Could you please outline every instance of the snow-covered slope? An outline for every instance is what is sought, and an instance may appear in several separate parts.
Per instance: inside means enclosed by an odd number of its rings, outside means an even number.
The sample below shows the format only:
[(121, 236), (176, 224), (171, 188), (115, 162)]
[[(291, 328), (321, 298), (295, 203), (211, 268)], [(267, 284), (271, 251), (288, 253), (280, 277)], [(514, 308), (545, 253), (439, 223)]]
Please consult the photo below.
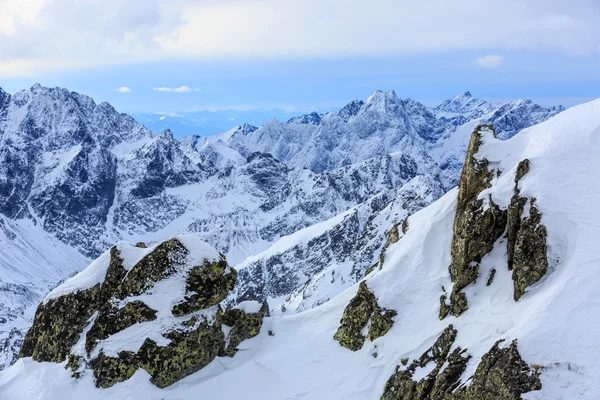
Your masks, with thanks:
[[(460, 188), (451, 190), (435, 203), (408, 217), (407, 232), (387, 248), (382, 269), (376, 268), (363, 281), (381, 310), (394, 311), (393, 324), (372, 341), (368, 339), (353, 352), (333, 339), (341, 329), (359, 329), (354, 334), (364, 337), (369, 323), (364, 318), (365, 327), (339, 323), (344, 314), (356, 315), (359, 285), (354, 285), (326, 303), (302, 313), (265, 318), (260, 334), (243, 342), (234, 358), (218, 357), (201, 370), (162, 390), (151, 384), (146, 370), (139, 369), (132, 377), (107, 389), (94, 388), (94, 376), (89, 370), (76, 380), (62, 363), (40, 363), (25, 357), (0, 374), (0, 391), (6, 399), (94, 398), (196, 398), (199, 393), (210, 399), (383, 399), (402, 399), (402, 392), (420, 386), (425, 400), (435, 395), (453, 399), (479, 398), (512, 399), (595, 399), (600, 381), (600, 326), (593, 317), (600, 312), (596, 293), (599, 282), (600, 201), (598, 191), (592, 183), (600, 179), (596, 154), (600, 143), (600, 100), (570, 109), (505, 141), (496, 140), (491, 129), (479, 128), (473, 136)], [(440, 296), (448, 292), (464, 294), (465, 306), (440, 318)], [(466, 270), (456, 270), (462, 259), (457, 243), (464, 239), (479, 252)], [(469, 271), (479, 271), (471, 282), (456, 288), (463, 274), (473, 277)], [(478, 223), (463, 232), (463, 218), (471, 218)], [(477, 207), (468, 216), (460, 211), (472, 206)], [(499, 237), (487, 235), (500, 225)], [(491, 214), (505, 219), (477, 218)]]
[(12, 221), (0, 215), (0, 370), (15, 361), (25, 332), (29, 327), (35, 308), (46, 292), (64, 278), (82, 269), (90, 261), (76, 250), (66, 245), (28, 220)]

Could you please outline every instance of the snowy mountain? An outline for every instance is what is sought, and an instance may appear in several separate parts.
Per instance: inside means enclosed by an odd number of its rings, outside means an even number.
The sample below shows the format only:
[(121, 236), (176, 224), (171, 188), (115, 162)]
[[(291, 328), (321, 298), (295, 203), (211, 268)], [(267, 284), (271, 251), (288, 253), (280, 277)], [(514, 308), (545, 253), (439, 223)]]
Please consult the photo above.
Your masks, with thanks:
[[(600, 179), (595, 148), (600, 144), (600, 100), (570, 109), (503, 142), (491, 125), (478, 125), (471, 133), (458, 185), (432, 204), (405, 218), (390, 205), (382, 212), (399, 216), (404, 222), (392, 229), (380, 261), (363, 279), (315, 308), (308, 301), (302, 313), (249, 317), (264, 310), (259, 303), (244, 303), (236, 308), (207, 311), (231, 290), (245, 289), (239, 278), (246, 267), (228, 269), (219, 253), (196, 238), (178, 237), (148, 249), (121, 243), (91, 264), (88, 268), (50, 293), (40, 305), (18, 362), (0, 374), (0, 391), (6, 399), (21, 399), (26, 387), (28, 399), (59, 398), (196, 398), (199, 393), (210, 399), (409, 399), (440, 400), (495, 399), (597, 399), (600, 330), (593, 317), (600, 309), (596, 294), (600, 275), (598, 250), (600, 210), (597, 189), (589, 183)], [(361, 214), (360, 206), (328, 222), (279, 240), (279, 247), (259, 258), (267, 260), (278, 251), (287, 258), (291, 249), (307, 253), (310, 237), (335, 237), (336, 226)], [(231, 344), (234, 339), (235, 353), (227, 352)], [(86, 301), (97, 297), (114, 301)], [(67, 330), (52, 329), (51, 322)], [(261, 260), (248, 259), (249, 266)]]
[[(234, 304), (251, 297), (268, 302), (272, 312), (288, 313), (304, 310), (326, 301), (356, 282), (377, 259), (388, 231), (405, 216), (434, 201), (456, 183), (472, 128), (483, 120), (499, 124), (499, 135), (505, 137), (558, 113), (561, 108), (545, 109), (523, 100), (494, 106), (463, 93), (460, 107), (451, 105), (430, 109), (411, 99), (401, 100), (392, 92), (376, 92), (365, 101), (353, 101), (336, 113), (311, 114), (282, 122), (274, 120), (258, 128), (245, 124), (209, 138), (190, 137), (177, 141), (168, 129), (157, 136), (125, 114), (120, 114), (107, 103), (97, 104), (90, 98), (67, 90), (37, 85), (12, 95), (0, 91), (0, 210), (5, 226), (22, 227), (23, 244), (15, 244), (15, 235), (0, 236), (7, 260), (18, 258), (20, 263), (2, 264), (1, 283), (7, 287), (0, 295), (0, 342), (5, 341), (16, 326), (27, 326), (33, 312), (27, 305), (34, 305), (47, 290), (84, 267), (89, 257), (95, 258), (117, 241), (156, 243), (177, 234), (192, 232), (225, 254), (232, 265), (240, 265), (240, 281), (244, 283), (231, 292), (227, 302)], [(17, 334), (13, 333), (11, 343), (0, 347), (14, 352)], [(21, 315), (24, 322), (16, 322), (12, 315)], [(10, 268), (17, 270), (14, 274), (3, 273)], [(39, 268), (52, 273), (38, 274)]]

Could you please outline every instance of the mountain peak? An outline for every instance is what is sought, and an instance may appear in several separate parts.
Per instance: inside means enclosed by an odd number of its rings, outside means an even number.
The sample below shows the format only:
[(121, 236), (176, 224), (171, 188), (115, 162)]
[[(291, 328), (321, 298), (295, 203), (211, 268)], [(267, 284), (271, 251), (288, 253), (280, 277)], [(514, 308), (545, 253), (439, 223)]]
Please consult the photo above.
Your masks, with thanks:
[(173, 138), (173, 133), (167, 128), (160, 133), (159, 137), (162, 139), (167, 139), (172, 140)]

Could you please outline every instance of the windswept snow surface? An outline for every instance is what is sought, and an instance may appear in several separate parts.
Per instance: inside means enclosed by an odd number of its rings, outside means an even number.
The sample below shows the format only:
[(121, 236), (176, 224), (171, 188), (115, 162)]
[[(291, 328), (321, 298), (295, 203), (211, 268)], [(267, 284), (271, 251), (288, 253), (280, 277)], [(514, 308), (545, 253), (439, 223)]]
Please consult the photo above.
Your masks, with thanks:
[(199, 394), (210, 400), (253, 399), (306, 399), (349, 400), (380, 399), (385, 383), (403, 357), (416, 358), (431, 345), (450, 322), (459, 331), (455, 345), (466, 348), (473, 357), (463, 376), (463, 382), (472, 374), (481, 357), (499, 339), (518, 339), (519, 352), (526, 361), (542, 366), (542, 390), (523, 395), (528, 400), (596, 399), (600, 382), (600, 322), (595, 319), (600, 312), (598, 289), (600, 282), (600, 193), (595, 183), (600, 181), (599, 155), (600, 149), (600, 101), (595, 101), (569, 110), (503, 143), (486, 135), (479, 156), (488, 158), (504, 171), (492, 184), (493, 199), (504, 206), (510, 201), (518, 161), (530, 159), (530, 171), (520, 182), (521, 194), (535, 197), (548, 233), (549, 272), (516, 303), (513, 299), (513, 286), (506, 260), (506, 244), (502, 238), (481, 263), (481, 277), (494, 266), (498, 272), (490, 288), (483, 278), (465, 289), (470, 308), (459, 318), (438, 319), (439, 299), (442, 288), (451, 286), (448, 270), (457, 189), (452, 190), (430, 206), (411, 216), (409, 232), (387, 250), (384, 267), (368, 276), (367, 285), (376, 295), (380, 306), (397, 311), (395, 323), (387, 335), (365, 344), (361, 351), (350, 352), (332, 339), (344, 309), (357, 290), (355, 285), (323, 305), (302, 313), (267, 318), (259, 335), (244, 342), (234, 358), (217, 358), (206, 368), (165, 389), (156, 388), (148, 382), (148, 374), (140, 369), (130, 380), (108, 389), (95, 389), (90, 372), (79, 380), (72, 379), (62, 364), (40, 363), (24, 358), (0, 375), (0, 391), (4, 399), (98, 399), (115, 398), (148, 399), (197, 399)]

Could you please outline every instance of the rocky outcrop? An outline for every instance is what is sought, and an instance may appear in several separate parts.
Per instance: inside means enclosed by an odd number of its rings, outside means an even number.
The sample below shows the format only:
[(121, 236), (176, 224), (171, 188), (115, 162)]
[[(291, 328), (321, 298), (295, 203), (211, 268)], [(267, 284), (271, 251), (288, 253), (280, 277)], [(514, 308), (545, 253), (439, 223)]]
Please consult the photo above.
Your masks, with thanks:
[[(542, 389), (538, 374), (524, 362), (518, 352), (515, 340), (508, 348), (499, 349), (500, 340), (483, 357), (470, 381), (468, 387), (460, 379), (466, 369), (471, 358), (466, 349), (456, 348), (450, 351), (457, 337), (457, 331), (451, 324), (442, 333), (432, 347), (408, 365), (408, 360), (403, 360), (402, 364), (409, 367), (403, 368), (399, 365), (386, 384), (381, 400), (516, 400), (521, 399), (521, 394), (534, 390)], [(419, 368), (426, 368), (430, 362), (435, 364), (432, 370), (424, 377), (418, 380), (414, 379), (415, 374)]]
[[(450, 298), (449, 314), (458, 316), (467, 309), (467, 298), (461, 290), (476, 280), (478, 276), (480, 259), (491, 250), (495, 242), (505, 232), (506, 220), (506, 212), (496, 205), (491, 197), (488, 198), (488, 206), (484, 207), (484, 199), (479, 199), (479, 194), (484, 190), (490, 187), (495, 171), (489, 168), (489, 162), (485, 159), (478, 159), (477, 154), (482, 141), (482, 131), (487, 130), (495, 133), (492, 126), (478, 126), (473, 133), (467, 151), (466, 160), (460, 177), (459, 190), (453, 232), (453, 237), (451, 251), (452, 260), (449, 270), (454, 285)], [(445, 316), (441, 313), (441, 319)]]
[[(467, 152), (466, 160), (461, 175), (454, 223), (451, 253), (452, 260), (449, 270), (453, 283), (453, 287), (449, 297), (445, 294), (440, 297), (440, 320), (449, 315), (460, 316), (468, 307), (468, 301), (462, 289), (476, 281), (479, 275), (479, 264), (484, 256), (492, 250), (496, 241), (506, 232), (508, 268), (513, 270), (514, 292), (514, 299), (518, 300), (525, 292), (525, 288), (538, 281), (546, 273), (548, 265), (546, 253), (546, 229), (541, 223), (541, 215), (535, 206), (535, 200), (520, 196), (519, 180), (529, 172), (530, 162), (526, 159), (520, 162), (515, 173), (515, 188), (510, 204), (506, 210), (500, 208), (494, 201), (491, 194), (485, 200), (478, 197), (484, 190), (490, 188), (492, 179), (503, 171), (490, 169), (488, 160), (477, 156), (482, 140), (482, 132), (491, 130), (495, 137), (495, 132), (493, 126), (478, 126), (473, 133)], [(523, 217), (525, 205), (529, 205), (529, 217)], [(488, 286), (492, 283), (495, 275), (489, 275)]]
[(185, 301), (174, 306), (172, 311), (174, 316), (181, 316), (216, 305), (225, 299), (234, 286), (237, 275), (235, 270), (230, 269), (229, 273), (225, 273), (228, 266), (224, 257), (217, 262), (210, 262), (206, 261), (203, 265), (197, 266), (192, 269), (186, 281), (186, 291), (191, 294), (185, 297)]
[[(241, 342), (259, 334), (267, 308), (255, 302), (246, 303), (244, 308), (235, 308), (223, 311), (219, 304), (234, 286), (237, 273), (227, 263), (223, 255), (201, 242), (195, 242), (201, 251), (175, 237), (145, 251), (137, 252), (140, 256), (128, 272), (125, 268), (126, 263), (118, 246), (112, 248), (106, 266), (105, 280), (91, 288), (79, 290), (54, 298), (39, 306), (33, 326), (28, 333), (20, 356), (42, 361), (61, 362), (68, 358), (67, 366), (75, 379), (92, 369), (97, 386), (106, 388), (128, 379), (140, 368), (151, 374), (151, 380), (157, 387), (165, 387), (206, 366), (218, 356), (234, 356)], [(165, 345), (149, 337), (136, 339), (142, 345), (137, 349), (113, 349), (105, 340), (140, 323), (157, 325), (153, 329), (171, 342)], [(181, 296), (181, 300), (172, 309), (161, 307), (154, 309), (148, 304), (169, 304), (174, 297)], [(102, 263), (97, 261), (88, 268), (100, 268)], [(93, 275), (93, 271), (83, 271), (84, 277)], [(75, 343), (83, 343), (84, 351), (79, 350)], [(157, 285), (167, 286), (169, 291), (160, 290)], [(149, 330), (142, 330), (132, 335), (142, 335)]]
[[(516, 174), (514, 192), (508, 211), (507, 236), (508, 269), (513, 270), (512, 278), (514, 282), (514, 297), (515, 301), (522, 297), (527, 287), (538, 281), (547, 273), (548, 265), (546, 243), (547, 232), (545, 227), (541, 222), (541, 214), (535, 205), (536, 199), (520, 196), (519, 182), (522, 177), (529, 172), (530, 164), (529, 160), (525, 159), (519, 163)], [(527, 205), (529, 216), (523, 217)]]
[(100, 284), (89, 289), (83, 290), (53, 299), (39, 305), (37, 309), (32, 326), (27, 333), (20, 351), (19, 357), (32, 357), (35, 361), (61, 362), (65, 360), (69, 354), (71, 348), (79, 339), (81, 333), (88, 323), (88, 320), (96, 310), (100, 291)]
[[(393, 318), (396, 314), (395, 311), (382, 308), (378, 305), (376, 297), (367, 287), (364, 281), (359, 284), (358, 292), (345, 309), (340, 322), (340, 326), (334, 336), (334, 339), (338, 341), (341, 345), (353, 351), (360, 350), (367, 339), (372, 341), (386, 334), (394, 323)], [(362, 333), (367, 327), (367, 334)]]

